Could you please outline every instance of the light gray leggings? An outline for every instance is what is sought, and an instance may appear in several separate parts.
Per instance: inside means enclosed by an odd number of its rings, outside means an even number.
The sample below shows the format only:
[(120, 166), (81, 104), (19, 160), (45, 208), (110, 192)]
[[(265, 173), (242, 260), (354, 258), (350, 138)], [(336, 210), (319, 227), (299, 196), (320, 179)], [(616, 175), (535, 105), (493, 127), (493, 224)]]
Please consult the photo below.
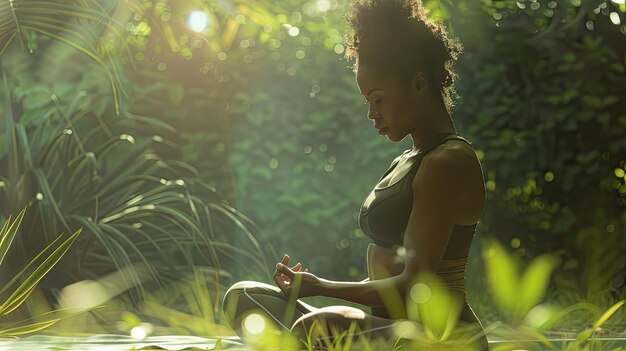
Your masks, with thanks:
[(242, 324), (243, 320), (251, 313), (256, 313), (263, 314), (267, 320), (274, 323), (275, 327), (288, 331), (290, 331), (293, 324), (296, 320), (306, 314), (317, 310), (318, 309), (305, 303), (300, 300), (296, 300), (295, 303), (289, 304), (286, 296), (281, 292), (279, 288), (265, 283), (253, 281), (240, 281), (229, 288), (224, 297), (223, 302), (223, 311), (229, 325), (235, 330), (238, 335), (243, 336)]
[[(344, 316), (342, 312), (358, 311), (354, 308), (345, 306), (336, 306), (321, 308), (317, 308), (307, 304), (300, 300), (290, 302), (278, 287), (261, 282), (251, 281), (241, 281), (230, 287), (224, 296), (223, 305), (223, 311), (228, 323), (240, 337), (244, 338), (244, 331), (242, 325), (246, 317), (252, 313), (262, 314), (266, 319), (273, 323), (276, 328), (290, 332), (304, 340), (303, 335), (297, 332), (295, 323), (302, 317), (306, 315), (335, 321), (330, 323), (342, 330), (347, 330), (351, 322), (357, 322), (357, 330), (351, 335), (362, 335), (366, 334), (371, 337), (386, 337), (391, 335), (392, 328), (398, 321), (368, 315), (366, 319), (354, 319)], [(302, 323), (303, 329), (311, 326), (306, 323)]]
[[(401, 321), (368, 315), (363, 319), (349, 318), (350, 311), (356, 311), (353, 307), (341, 306), (336, 306), (324, 308), (317, 308), (307, 304), (300, 300), (290, 301), (276, 286), (256, 281), (242, 281), (231, 286), (225, 294), (222, 305), (225, 317), (228, 323), (240, 337), (244, 338), (245, 334), (242, 325), (246, 317), (253, 313), (261, 314), (278, 329), (292, 333), (306, 343), (303, 333), (297, 333), (296, 326), (304, 319), (315, 319), (310, 317), (320, 317), (324, 319), (334, 320), (334, 324), (342, 330), (348, 330), (350, 323), (357, 322), (357, 329), (351, 336), (363, 335), (374, 338), (394, 339), (393, 327)], [(487, 340), (483, 337), (480, 342), (482, 350), (487, 350)], [(309, 328), (311, 324), (302, 323), (304, 329)], [(349, 312), (342, 315), (341, 310)]]

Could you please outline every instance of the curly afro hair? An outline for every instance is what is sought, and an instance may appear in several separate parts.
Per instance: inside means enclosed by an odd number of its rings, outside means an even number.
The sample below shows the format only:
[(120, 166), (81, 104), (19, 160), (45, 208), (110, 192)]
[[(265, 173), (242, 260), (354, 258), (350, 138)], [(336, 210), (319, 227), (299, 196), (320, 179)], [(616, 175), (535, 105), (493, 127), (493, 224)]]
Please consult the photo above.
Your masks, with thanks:
[[(447, 106), (451, 108), (457, 96), (454, 87), (455, 73), (452, 67), (463, 50), (462, 46), (457, 40), (449, 38), (443, 24), (432, 21), (427, 17), (428, 9), (422, 6), (421, 0), (354, 0), (352, 7), (345, 15), (348, 28), (344, 38), (346, 48), (345, 59), (352, 60), (358, 58), (359, 64), (367, 64), (381, 74), (389, 75), (403, 84), (411, 79), (416, 72), (421, 71), (427, 75), (430, 87), (436, 96), (440, 95)], [(351, 68), (356, 73), (356, 61)]]

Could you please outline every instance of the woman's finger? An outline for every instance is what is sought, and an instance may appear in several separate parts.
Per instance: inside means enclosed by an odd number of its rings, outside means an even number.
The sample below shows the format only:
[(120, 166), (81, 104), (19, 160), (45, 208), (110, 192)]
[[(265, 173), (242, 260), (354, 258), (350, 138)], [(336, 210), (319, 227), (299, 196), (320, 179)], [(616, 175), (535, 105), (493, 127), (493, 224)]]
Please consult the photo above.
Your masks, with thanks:
[(283, 293), (287, 293), (289, 288), (290, 283), (288, 277), (281, 273), (277, 269), (273, 276), (273, 280)]
[(276, 266), (277, 271), (285, 275), (290, 279), (293, 279), (294, 275), (295, 277), (295, 272), (290, 269), (290, 268), (286, 266), (281, 263), (278, 263)]
[(291, 268), (292, 270), (296, 272), (300, 270), (302, 266), (300, 262), (299, 262)]

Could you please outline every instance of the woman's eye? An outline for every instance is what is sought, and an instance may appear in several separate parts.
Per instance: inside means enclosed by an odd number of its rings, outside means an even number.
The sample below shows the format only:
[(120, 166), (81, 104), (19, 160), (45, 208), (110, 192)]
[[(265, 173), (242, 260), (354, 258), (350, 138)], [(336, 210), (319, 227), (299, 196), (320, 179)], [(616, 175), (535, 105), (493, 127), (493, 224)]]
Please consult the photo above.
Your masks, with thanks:
[[(374, 100), (375, 105), (376, 104), (380, 104), (382, 102), (382, 98), (378, 98), (380, 99)], [(364, 103), (365, 104), (369, 104), (370, 102), (370, 101), (366, 99)]]

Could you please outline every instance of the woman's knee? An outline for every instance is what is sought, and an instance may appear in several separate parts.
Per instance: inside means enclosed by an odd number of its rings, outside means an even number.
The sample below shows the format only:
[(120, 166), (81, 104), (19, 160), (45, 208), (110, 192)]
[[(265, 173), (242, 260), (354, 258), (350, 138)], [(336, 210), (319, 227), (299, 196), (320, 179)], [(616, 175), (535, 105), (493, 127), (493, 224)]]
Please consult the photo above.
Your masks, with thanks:
[(250, 296), (280, 296), (280, 289), (274, 286), (265, 283), (254, 281), (241, 281), (232, 285), (225, 293), (222, 302), (222, 309), (227, 321), (231, 327), (234, 327), (241, 314), (251, 307), (258, 308), (258, 307), (250, 301)]
[(246, 289), (254, 286), (258, 282), (250, 281), (241, 281), (232, 285), (225, 293), (222, 302), (222, 309), (228, 323), (232, 326), (237, 314), (238, 307), (239, 301), (241, 297)]

